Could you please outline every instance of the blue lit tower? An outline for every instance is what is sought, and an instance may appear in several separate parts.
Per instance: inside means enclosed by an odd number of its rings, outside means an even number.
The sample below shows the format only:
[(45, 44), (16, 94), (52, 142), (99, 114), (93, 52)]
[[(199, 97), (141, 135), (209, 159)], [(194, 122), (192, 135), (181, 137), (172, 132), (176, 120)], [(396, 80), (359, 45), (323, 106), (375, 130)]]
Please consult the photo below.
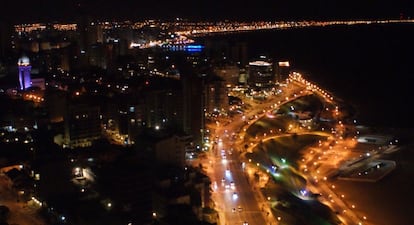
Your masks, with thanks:
[(19, 80), (19, 86), (20, 90), (25, 90), (31, 86), (31, 67), (29, 58), (26, 56), (22, 56), (18, 61)]

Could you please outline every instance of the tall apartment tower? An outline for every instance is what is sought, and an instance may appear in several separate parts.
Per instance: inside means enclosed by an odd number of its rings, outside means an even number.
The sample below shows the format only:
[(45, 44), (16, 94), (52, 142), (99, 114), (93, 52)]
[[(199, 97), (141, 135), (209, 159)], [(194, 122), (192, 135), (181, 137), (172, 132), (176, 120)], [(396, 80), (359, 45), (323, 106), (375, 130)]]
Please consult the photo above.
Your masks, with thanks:
[(194, 135), (194, 141), (200, 143), (201, 143), (203, 139), (204, 121), (205, 106), (204, 99), (204, 79), (201, 75), (201, 77), (186, 75), (181, 78), (183, 89), (183, 117), (184, 119), (183, 124), (184, 132)]
[(227, 112), (228, 108), (228, 95), (225, 83), (225, 81), (219, 77), (210, 77), (210, 79), (206, 82), (202, 88), (204, 89), (204, 94), (203, 96), (204, 100), (203, 111), (207, 113), (208, 114), (213, 114), (218, 113)]
[(277, 65), (277, 82), (279, 82), (279, 83), (283, 82), (288, 78), (289, 74), (290, 65), (289, 61), (279, 61)]
[(21, 90), (25, 90), (31, 87), (31, 67), (29, 58), (26, 56), (22, 56), (18, 61), (18, 69), (19, 85), (19, 89)]
[(273, 67), (273, 63), (268, 61), (262, 60), (259, 60), (255, 61), (249, 62), (248, 73), (248, 78), (247, 80), (250, 87), (257, 88), (266, 88), (274, 84), (274, 76), (275, 78)]

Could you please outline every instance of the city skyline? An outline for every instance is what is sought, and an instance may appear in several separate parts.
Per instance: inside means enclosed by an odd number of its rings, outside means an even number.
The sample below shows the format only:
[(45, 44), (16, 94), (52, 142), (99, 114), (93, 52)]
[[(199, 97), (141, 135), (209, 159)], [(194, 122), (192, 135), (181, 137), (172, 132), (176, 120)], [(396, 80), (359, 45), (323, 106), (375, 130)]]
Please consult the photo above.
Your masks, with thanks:
[(324, 0), (316, 1), (305, 1), (301, 0), (291, 1), (274, 1), (270, 2), (262, 0), (256, 1), (252, 4), (241, 3), (234, 0), (218, 1), (195, 1), (183, 0), (171, 2), (163, 0), (143, 2), (138, 2), (130, 0), (126, 0), (121, 2), (101, 2), (97, 0), (84, 1), (53, 1), (49, 0), (35, 1), (22, 0), (20, 1), (3, 3), (3, 11), (0, 20), (10, 21), (14, 23), (44, 22), (52, 20), (64, 20), (66, 21), (75, 20), (78, 15), (85, 14), (90, 17), (98, 19), (127, 19), (131, 20), (146, 19), (173, 19), (178, 17), (199, 20), (222, 20), (226, 19), (251, 21), (258, 20), (300, 20), (304, 19), (308, 20), (355, 19), (394, 19), (402, 17), (406, 18), (410, 18), (414, 11), (414, 4), (408, 1), (403, 0), (393, 1), (370, 1), (362, 2), (354, 0), (338, 2), (333, 2)]
[(414, 155), (411, 149), (414, 126), (410, 96), (414, 71), (412, 64), (414, 48), (410, 3), (401, 1), (392, 3), (368, 1), (357, 4), (356, 0), (339, 3), (290, 1), (256, 1), (249, 4), (227, 0), (200, 1), (178, 0), (172, 3), (162, 0), (147, 2), (101, 2), (97, 0), (7, 2), (0, 16), (0, 189), (2, 196), (0, 203), (0, 224), (40, 224), (177, 225), (261, 225), (266, 224), (339, 225), (404, 225), (411, 220), (411, 194)]

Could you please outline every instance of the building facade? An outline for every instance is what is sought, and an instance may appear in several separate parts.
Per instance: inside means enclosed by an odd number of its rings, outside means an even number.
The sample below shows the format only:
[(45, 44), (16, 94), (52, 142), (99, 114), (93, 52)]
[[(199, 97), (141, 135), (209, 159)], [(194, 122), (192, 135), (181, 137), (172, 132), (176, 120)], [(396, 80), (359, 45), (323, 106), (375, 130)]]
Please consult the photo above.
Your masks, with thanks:
[(250, 87), (255, 88), (265, 88), (273, 85), (275, 81), (275, 76), (272, 62), (262, 60), (259, 60), (255, 61), (249, 62), (248, 69), (248, 77), (247, 81)]
[(101, 127), (100, 110), (99, 106), (95, 106), (84, 104), (76, 104), (68, 106), (66, 115), (64, 119), (65, 120), (64, 147), (73, 148), (82, 147), (86, 147), (91, 146), (93, 142), (101, 137)]
[(22, 56), (18, 61), (18, 69), (19, 85), (19, 89), (22, 90), (26, 90), (31, 87), (31, 67), (29, 58), (26, 56)]
[(187, 143), (187, 137), (180, 137), (176, 135), (172, 135), (174, 136), (168, 137), (157, 142), (154, 147), (155, 153), (156, 158), (158, 162), (161, 162), (170, 165), (178, 166), (178, 167), (182, 168), (186, 165), (185, 154), (185, 147)]

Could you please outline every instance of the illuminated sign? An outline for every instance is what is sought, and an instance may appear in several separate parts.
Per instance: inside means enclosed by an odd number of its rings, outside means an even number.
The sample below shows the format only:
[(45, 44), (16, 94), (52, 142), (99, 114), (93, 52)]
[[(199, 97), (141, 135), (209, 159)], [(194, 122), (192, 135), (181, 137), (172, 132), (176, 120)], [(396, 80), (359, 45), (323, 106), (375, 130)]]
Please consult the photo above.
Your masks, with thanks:
[(278, 65), (282, 67), (282, 66), (287, 67), (289, 67), (290, 66), (289, 61), (280, 61), (282, 62), (278, 62)]

